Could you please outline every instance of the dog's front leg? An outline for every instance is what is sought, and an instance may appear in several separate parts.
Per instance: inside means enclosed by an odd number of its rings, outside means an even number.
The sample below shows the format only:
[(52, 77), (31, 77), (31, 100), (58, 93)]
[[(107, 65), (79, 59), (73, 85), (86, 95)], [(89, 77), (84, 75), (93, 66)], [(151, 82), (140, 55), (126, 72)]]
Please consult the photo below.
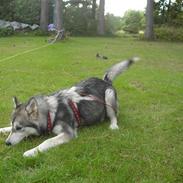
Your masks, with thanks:
[(11, 132), (12, 128), (11, 126), (9, 127), (0, 128), (0, 133), (7, 133)]
[(61, 133), (55, 137), (51, 138), (47, 140), (46, 140), (38, 146), (30, 150), (26, 151), (23, 155), (25, 157), (31, 157), (35, 156), (40, 152), (44, 152), (48, 150), (49, 149), (54, 147), (68, 142), (73, 138), (72, 136), (68, 134), (63, 132), (64, 133)]

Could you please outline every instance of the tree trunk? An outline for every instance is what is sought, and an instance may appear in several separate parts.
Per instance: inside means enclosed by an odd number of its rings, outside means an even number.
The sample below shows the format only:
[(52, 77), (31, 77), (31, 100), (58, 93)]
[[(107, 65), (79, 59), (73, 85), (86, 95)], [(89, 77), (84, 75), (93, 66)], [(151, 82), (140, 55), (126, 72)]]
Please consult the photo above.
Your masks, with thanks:
[(169, 23), (170, 18), (171, 6), (171, 2), (172, 4), (171, 0), (169, 0), (167, 12), (167, 19), (166, 21), (169, 25), (170, 21)]
[(49, 13), (49, 5), (48, 7), (49, 0), (41, 0), (41, 8), (40, 23), (40, 28), (41, 30), (46, 32), (47, 30), (48, 32), (48, 27)]
[(100, 0), (99, 9), (98, 24), (98, 34), (100, 35), (104, 35), (105, 31), (105, 21), (104, 17), (105, 7), (105, 0)]
[(153, 11), (153, 0), (147, 0), (146, 16), (146, 25), (145, 38), (148, 40), (153, 40), (154, 38), (154, 32), (153, 28), (154, 24)]
[(95, 21), (96, 15), (96, 0), (93, 0), (92, 9), (92, 17)]
[(62, 28), (63, 30), (63, 6), (62, 8), (63, 4), (62, 0), (55, 0), (55, 21), (56, 25), (55, 25), (57, 30), (60, 31)]

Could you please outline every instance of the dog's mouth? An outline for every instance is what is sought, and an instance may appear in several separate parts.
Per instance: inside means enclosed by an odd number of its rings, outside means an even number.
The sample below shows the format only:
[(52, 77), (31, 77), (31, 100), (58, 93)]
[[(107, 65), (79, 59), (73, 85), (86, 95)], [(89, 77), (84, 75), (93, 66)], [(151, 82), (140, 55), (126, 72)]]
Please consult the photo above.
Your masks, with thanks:
[[(36, 136), (34, 135), (29, 135), (31, 136), (27, 136), (20, 140), (21, 141), (16, 142), (12, 142), (8, 139), (10, 138), (6, 139), (5, 144), (8, 146), (12, 146), (18, 144), (20, 142), (25, 141), (26, 142), (28, 140), (32, 141), (32, 140), (36, 138)], [(43, 138), (44, 138), (44, 136), (40, 136)]]

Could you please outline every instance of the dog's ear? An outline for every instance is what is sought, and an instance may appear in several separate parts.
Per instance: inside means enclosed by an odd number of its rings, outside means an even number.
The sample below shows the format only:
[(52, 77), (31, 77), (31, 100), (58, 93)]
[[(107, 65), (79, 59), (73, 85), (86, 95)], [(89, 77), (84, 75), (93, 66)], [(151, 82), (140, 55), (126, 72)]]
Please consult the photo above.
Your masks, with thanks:
[(36, 102), (35, 98), (31, 98), (26, 106), (26, 108), (25, 109), (29, 116), (31, 116), (33, 118), (37, 118), (38, 114), (38, 109), (37, 100)]
[(18, 100), (16, 96), (14, 96), (13, 99), (14, 108), (16, 109), (17, 108), (19, 104)]

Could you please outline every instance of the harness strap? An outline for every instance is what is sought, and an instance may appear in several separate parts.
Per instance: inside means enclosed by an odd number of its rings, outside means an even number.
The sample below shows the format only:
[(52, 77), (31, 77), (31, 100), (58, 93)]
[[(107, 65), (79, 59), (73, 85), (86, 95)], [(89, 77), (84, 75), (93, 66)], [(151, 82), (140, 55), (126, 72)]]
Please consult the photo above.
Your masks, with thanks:
[(79, 127), (81, 122), (80, 115), (79, 111), (75, 103), (70, 99), (69, 98), (68, 103), (73, 112), (77, 122), (78, 127)]
[(52, 129), (52, 126), (50, 113), (48, 110), (47, 121), (47, 129), (48, 133), (50, 133)]

